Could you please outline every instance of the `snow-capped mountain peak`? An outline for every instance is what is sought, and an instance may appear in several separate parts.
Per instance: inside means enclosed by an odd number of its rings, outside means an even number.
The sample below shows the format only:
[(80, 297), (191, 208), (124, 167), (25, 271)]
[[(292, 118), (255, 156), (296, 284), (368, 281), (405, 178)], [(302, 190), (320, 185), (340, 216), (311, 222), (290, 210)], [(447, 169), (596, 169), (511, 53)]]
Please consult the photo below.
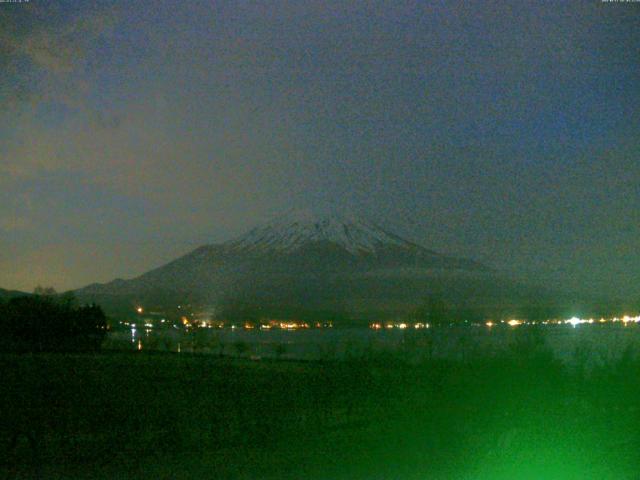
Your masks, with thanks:
[(311, 242), (329, 242), (343, 248), (352, 254), (367, 253), (373, 253), (388, 246), (411, 249), (423, 248), (392, 233), (373, 222), (355, 215), (338, 213), (320, 214), (304, 210), (291, 212), (287, 214), (276, 218), (264, 225), (255, 228), (239, 238), (226, 244), (232, 248), (259, 251), (270, 250), (284, 252), (294, 251)]

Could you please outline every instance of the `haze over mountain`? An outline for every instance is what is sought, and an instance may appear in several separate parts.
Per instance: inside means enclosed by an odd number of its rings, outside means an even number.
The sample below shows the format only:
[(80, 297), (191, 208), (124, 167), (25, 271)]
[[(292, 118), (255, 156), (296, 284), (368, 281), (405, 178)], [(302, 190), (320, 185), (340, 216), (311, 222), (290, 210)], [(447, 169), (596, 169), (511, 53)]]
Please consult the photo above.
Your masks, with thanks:
[(381, 296), (374, 284), (405, 283), (408, 278), (441, 276), (486, 275), (491, 269), (472, 260), (445, 256), (404, 238), (376, 223), (358, 216), (334, 213), (322, 214), (294, 211), (253, 229), (238, 238), (219, 244), (205, 245), (176, 260), (130, 280), (117, 279), (106, 284), (94, 284), (77, 291), (81, 297), (109, 303), (117, 299), (160, 304), (189, 301), (221, 307), (238, 301), (271, 305), (304, 305), (308, 309), (345, 309), (347, 305), (364, 304), (372, 294), (391, 305), (400, 301), (394, 288)]
[(638, 142), (640, 125), (638, 2), (516, 2), (471, 3), (467, 2), (284, 2), (276, 7), (258, 2), (180, 2), (145, 2), (2, 2), (0, 17), (0, 286), (30, 292), (38, 282), (61, 291), (119, 277), (130, 278), (202, 244), (221, 241), (287, 207), (333, 203), (397, 218), (410, 214), (413, 232), (435, 251), (475, 258), (525, 277), (640, 299), (640, 221)]
[(219, 317), (324, 317), (356, 319), (403, 318), (413, 315), (435, 298), (447, 305), (457, 318), (481, 318), (501, 314), (541, 318), (578, 311), (594, 311), (594, 306), (607, 303), (522, 282), (473, 260), (443, 255), (404, 238), (376, 222), (351, 214), (321, 214), (293, 211), (255, 228), (240, 237), (218, 244), (204, 245), (173, 261), (129, 280), (118, 279), (105, 284), (92, 284), (76, 292), (83, 301), (97, 301), (113, 312), (130, 313), (138, 305), (167, 312), (182, 304), (191, 304), (194, 310), (207, 310)]

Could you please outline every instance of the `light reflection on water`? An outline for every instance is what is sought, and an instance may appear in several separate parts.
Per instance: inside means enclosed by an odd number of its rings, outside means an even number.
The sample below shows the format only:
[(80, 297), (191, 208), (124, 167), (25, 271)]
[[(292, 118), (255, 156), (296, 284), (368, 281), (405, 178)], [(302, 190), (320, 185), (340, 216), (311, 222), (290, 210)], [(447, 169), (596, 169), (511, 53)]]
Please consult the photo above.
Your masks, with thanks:
[(629, 347), (640, 347), (640, 327), (604, 326), (581, 325), (579, 329), (568, 326), (548, 327), (534, 331), (523, 327), (514, 328), (445, 327), (426, 330), (374, 330), (367, 328), (304, 329), (296, 331), (227, 329), (222, 330), (200, 329), (189, 331), (174, 329), (153, 330), (149, 329), (111, 332), (104, 344), (105, 349), (123, 349), (152, 350), (248, 357), (255, 358), (281, 358), (311, 360), (357, 358), (365, 358), (381, 354), (401, 355), (406, 361), (417, 362), (426, 357), (461, 359), (470, 358), (474, 355), (492, 353), (510, 349), (525, 349), (542, 342), (562, 361), (571, 363), (578, 354), (594, 363), (603, 363), (618, 359)]

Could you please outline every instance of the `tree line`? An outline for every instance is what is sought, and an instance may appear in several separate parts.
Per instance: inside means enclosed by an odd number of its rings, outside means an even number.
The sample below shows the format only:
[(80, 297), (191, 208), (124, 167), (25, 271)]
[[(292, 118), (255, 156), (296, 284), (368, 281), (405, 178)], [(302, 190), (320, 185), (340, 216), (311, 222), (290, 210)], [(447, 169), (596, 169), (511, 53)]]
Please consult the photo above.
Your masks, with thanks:
[(54, 290), (37, 287), (34, 294), (11, 298), (4, 303), (0, 298), (0, 346), (2, 350), (30, 352), (45, 351), (98, 351), (107, 331), (106, 317), (101, 307), (94, 305), (80, 305), (72, 294), (57, 295)]

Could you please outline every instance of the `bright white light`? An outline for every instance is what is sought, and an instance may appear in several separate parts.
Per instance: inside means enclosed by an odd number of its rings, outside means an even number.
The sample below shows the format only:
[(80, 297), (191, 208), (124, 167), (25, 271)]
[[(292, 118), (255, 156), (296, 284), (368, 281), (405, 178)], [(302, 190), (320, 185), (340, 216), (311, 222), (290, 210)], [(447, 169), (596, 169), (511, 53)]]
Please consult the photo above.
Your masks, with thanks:
[(513, 326), (518, 326), (522, 324), (522, 321), (514, 319), (512, 319), (507, 322), (510, 326), (515, 327)]
[(580, 324), (587, 323), (587, 320), (584, 320), (577, 317), (573, 317), (565, 321), (566, 324), (571, 324), (574, 328), (578, 325)]
[(136, 311), (141, 314), (142, 312), (143, 314), (143, 308), (141, 307), (137, 307)]

